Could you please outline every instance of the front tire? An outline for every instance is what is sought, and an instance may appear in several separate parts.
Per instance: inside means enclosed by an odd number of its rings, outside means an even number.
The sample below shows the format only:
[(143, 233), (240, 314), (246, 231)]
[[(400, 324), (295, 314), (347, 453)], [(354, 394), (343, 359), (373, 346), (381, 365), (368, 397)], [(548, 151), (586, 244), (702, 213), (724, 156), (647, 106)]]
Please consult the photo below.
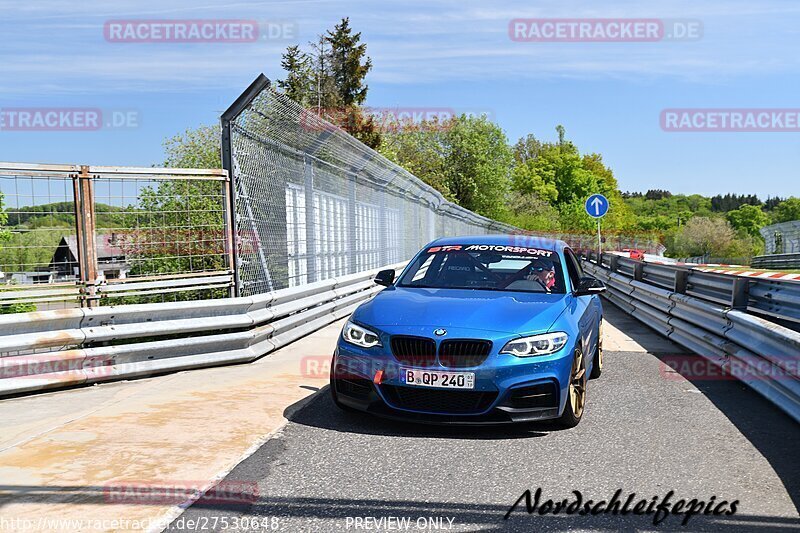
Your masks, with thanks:
[(581, 419), (585, 408), (587, 378), (585, 364), (585, 360), (580, 349), (576, 348), (570, 373), (570, 379), (566, 404), (562, 414), (557, 421), (558, 425), (565, 428), (571, 428), (577, 426)]

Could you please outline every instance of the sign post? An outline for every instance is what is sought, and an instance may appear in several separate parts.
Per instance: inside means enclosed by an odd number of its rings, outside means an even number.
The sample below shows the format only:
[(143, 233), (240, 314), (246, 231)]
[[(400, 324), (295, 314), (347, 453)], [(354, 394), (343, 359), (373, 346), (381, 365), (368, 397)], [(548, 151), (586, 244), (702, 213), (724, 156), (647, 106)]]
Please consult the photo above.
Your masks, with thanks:
[(608, 212), (609, 206), (609, 202), (607, 198), (601, 194), (593, 194), (585, 201), (585, 209), (588, 215), (597, 220), (598, 254), (598, 265), (602, 262), (601, 256), (602, 252), (601, 227), (601, 219)]

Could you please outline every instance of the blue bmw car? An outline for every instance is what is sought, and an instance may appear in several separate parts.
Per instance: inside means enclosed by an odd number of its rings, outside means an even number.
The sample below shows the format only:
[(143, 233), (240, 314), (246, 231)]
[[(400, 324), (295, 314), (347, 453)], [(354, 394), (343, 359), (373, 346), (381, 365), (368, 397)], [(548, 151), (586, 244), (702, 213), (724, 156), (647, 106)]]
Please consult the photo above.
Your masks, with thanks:
[(602, 309), (599, 294), (606, 289), (601, 281), (585, 276), (573, 251), (562, 241), (530, 237), (476, 236), (439, 239), (423, 247), (396, 279), (394, 270), (380, 271), (374, 281), (387, 287), (357, 308), (343, 328), (331, 364), (331, 391), (335, 404), (344, 410), (359, 410), (381, 416), (440, 424), (497, 424), (557, 419), (562, 427), (577, 426), (584, 412), (588, 377), (599, 377), (602, 370)]

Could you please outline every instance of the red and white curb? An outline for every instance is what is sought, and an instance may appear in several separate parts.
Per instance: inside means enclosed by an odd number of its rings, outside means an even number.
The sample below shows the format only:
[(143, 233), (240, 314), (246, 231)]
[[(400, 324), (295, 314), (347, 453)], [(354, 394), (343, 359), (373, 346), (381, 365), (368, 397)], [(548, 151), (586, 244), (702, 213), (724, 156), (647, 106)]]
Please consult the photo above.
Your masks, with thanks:
[(694, 269), (705, 272), (750, 277), (766, 279), (785, 280), (789, 280), (800, 281), (800, 274), (795, 274), (779, 272), (761, 271), (750, 271), (730, 270), (715, 268), (700, 268), (696, 267)]

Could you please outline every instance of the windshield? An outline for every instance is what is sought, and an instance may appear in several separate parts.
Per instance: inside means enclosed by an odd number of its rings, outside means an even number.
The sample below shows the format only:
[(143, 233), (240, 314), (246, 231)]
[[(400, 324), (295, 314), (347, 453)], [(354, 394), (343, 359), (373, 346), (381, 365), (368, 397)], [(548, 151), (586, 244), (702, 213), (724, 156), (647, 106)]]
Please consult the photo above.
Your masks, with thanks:
[(405, 287), (488, 290), (522, 292), (565, 293), (565, 284), (558, 253), (542, 249), (500, 245), (465, 245), (435, 246), (429, 248), (419, 255), (398, 282), (398, 286)]

